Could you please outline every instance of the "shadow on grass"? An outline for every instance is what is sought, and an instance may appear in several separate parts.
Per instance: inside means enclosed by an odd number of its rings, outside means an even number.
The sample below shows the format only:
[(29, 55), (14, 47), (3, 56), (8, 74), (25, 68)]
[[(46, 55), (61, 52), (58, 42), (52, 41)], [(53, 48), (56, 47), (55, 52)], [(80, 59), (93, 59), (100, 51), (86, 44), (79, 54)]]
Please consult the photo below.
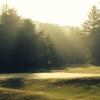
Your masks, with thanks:
[(64, 79), (60, 80), (59, 80), (49, 83), (49, 85), (56, 86), (62, 86), (73, 85), (77, 87), (78, 86), (84, 87), (88, 87), (95, 86), (93, 87), (98, 86), (100, 86), (100, 78), (98, 77), (95, 77), (91, 78), (82, 78), (72, 79), (62, 80)]
[(0, 80), (0, 85), (1, 87), (12, 88), (18, 88), (16, 89), (21, 88), (24, 86), (24, 82), (23, 79), (19, 78), (14, 78), (16, 79), (12, 78), (11, 78), (4, 80)]
[(3, 88), (0, 88), (0, 100), (50, 100), (46, 98), (48, 97), (45, 97), (45, 94), (43, 94), (36, 92), (38, 93), (34, 92), (26, 91), (11, 89)]

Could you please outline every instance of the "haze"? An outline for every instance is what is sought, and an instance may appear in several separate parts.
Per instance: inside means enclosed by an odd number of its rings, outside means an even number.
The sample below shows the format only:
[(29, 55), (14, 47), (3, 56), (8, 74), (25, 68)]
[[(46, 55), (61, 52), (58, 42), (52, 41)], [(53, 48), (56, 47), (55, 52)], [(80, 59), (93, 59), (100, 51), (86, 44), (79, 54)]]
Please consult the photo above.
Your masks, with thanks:
[(19, 14), (20, 15), (25, 18), (31, 18), (31, 19), (43, 22), (54, 23), (54, 24), (67, 25), (78, 25), (78, 26), (82, 24), (82, 23), (86, 18), (87, 14), (91, 7), (91, 6), (96, 4), (100, 1), (98, 0), (0, 0), (0, 6), (4, 5), (2, 4), (7, 4), (12, 6), (16, 8)]

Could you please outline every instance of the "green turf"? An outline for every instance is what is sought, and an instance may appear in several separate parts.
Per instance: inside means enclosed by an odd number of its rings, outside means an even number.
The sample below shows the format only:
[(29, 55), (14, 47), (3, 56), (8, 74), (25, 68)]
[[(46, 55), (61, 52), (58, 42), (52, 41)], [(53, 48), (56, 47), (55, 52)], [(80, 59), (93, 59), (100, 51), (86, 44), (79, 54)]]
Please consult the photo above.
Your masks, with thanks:
[[(54, 79), (42, 80), (38, 80), (36, 79), (32, 80), (16, 79), (1, 80), (0, 83), (1, 87), (5, 88), (5, 89), (0, 88), (0, 98), (6, 98), (7, 96), (12, 99), (3, 99), (6, 100), (100, 100), (100, 78), (78, 78), (76, 79), (70, 79), (64, 80), (66, 79), (60, 80)], [(26, 97), (30, 99), (22, 99)], [(22, 92), (18, 91), (18, 90), (23, 90)], [(2, 91), (4, 91), (3, 94), (5, 95), (2, 95)], [(13, 88), (14, 90), (10, 89)], [(8, 89), (6, 90), (6, 87)], [(0, 100), (4, 100), (2, 99), (0, 99)], [(9, 92), (5, 92), (7, 91), (8, 91)], [(17, 90), (17, 93), (16, 91)]]
[(0, 88), (0, 100), (47, 100), (47, 99), (43, 93), (39, 92), (35, 92), (25, 91), (12, 89), (4, 88)]
[(96, 74), (100, 74), (100, 66), (86, 65), (76, 65), (72, 66), (68, 66), (70, 67), (65, 66), (62, 70), (62, 71), (70, 73), (86, 73), (89, 74), (89, 73), (93, 74), (91, 73)]

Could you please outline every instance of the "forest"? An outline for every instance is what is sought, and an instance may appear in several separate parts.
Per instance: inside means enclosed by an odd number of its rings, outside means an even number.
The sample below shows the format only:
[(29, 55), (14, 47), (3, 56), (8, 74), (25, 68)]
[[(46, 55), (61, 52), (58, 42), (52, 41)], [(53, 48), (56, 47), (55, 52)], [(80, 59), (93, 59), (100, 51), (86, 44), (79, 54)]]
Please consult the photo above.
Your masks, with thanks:
[(8, 6), (9, 5), (5, 5), (1, 8), (0, 19), (0, 73), (5, 72), (30, 72), (34, 71), (38, 69), (53, 69), (66, 65), (80, 65), (87, 64), (100, 65), (100, 60), (99, 62), (100, 56), (100, 9), (99, 9), (95, 6), (93, 6), (87, 16), (87, 18), (84, 23), (80, 27), (74, 26), (62, 26), (55, 24), (47, 23), (43, 23), (29, 19), (25, 19), (20, 16), (18, 14), (16, 9)]

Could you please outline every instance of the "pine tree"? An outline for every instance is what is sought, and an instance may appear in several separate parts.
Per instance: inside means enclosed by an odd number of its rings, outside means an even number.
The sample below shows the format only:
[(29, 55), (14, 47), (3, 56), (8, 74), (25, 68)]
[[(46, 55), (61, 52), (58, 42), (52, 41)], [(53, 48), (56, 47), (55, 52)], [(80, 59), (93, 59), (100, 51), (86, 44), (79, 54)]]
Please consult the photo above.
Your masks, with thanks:
[(95, 33), (95, 31), (99, 26), (100, 28), (100, 10), (95, 6), (93, 6), (88, 14), (88, 18), (87, 19), (83, 24), (82, 27), (83, 25), (83, 32), (88, 33), (86, 34), (93, 32), (91, 33)]

